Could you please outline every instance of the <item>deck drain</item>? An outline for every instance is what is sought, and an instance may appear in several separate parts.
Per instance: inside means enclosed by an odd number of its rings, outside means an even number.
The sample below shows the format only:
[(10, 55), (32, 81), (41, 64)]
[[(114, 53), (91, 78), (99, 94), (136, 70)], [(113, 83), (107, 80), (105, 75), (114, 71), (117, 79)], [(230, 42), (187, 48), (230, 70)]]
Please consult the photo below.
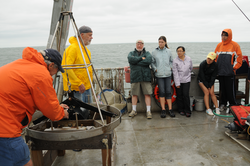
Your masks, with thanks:
[(215, 155), (212, 155), (212, 157), (217, 158), (219, 156)]

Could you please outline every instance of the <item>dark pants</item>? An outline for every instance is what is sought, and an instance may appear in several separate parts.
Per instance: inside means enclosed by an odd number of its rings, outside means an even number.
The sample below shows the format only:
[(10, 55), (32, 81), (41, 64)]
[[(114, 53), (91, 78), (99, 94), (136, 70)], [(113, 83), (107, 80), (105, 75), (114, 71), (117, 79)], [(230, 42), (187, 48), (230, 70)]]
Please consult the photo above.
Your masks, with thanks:
[(178, 111), (181, 112), (187, 113), (191, 113), (190, 108), (190, 101), (189, 92), (190, 86), (190, 82), (186, 83), (181, 83), (180, 88), (176, 88), (177, 93), (177, 97)]
[(222, 105), (222, 104), (226, 106), (227, 105), (227, 101), (229, 101), (230, 106), (233, 105), (237, 105), (236, 98), (235, 80), (235, 76), (219, 76), (219, 83), (221, 95), (220, 101), (220, 105)]

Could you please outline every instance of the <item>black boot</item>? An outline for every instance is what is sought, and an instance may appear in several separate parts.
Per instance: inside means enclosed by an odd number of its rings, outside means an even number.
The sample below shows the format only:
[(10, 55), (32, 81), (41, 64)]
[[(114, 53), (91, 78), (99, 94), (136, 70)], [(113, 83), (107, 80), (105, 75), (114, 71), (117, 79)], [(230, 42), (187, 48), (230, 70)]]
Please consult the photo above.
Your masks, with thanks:
[(173, 111), (171, 110), (169, 110), (169, 113), (171, 117), (175, 117), (175, 115)]
[(161, 118), (166, 118), (166, 110), (162, 110), (161, 113)]

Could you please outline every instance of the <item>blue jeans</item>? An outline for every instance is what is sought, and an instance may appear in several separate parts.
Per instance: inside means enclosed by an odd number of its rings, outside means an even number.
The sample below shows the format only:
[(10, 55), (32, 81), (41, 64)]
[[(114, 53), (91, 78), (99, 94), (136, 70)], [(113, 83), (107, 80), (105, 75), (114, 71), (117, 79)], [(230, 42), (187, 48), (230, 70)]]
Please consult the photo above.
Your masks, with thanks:
[(172, 98), (171, 93), (171, 75), (170, 77), (158, 78), (157, 79), (159, 90), (159, 97), (165, 97), (166, 99), (170, 99)]
[(21, 137), (7, 138), (0, 138), (0, 165), (3, 166), (22, 166), (26, 164), (30, 161), (30, 154), (29, 149), (27, 145), (24, 141), (22, 137), (20, 136)]
[(92, 99), (91, 89), (86, 90), (83, 94), (82, 92), (82, 94), (78, 92), (80, 91), (74, 91), (74, 97), (86, 103), (92, 103), (93, 102)]

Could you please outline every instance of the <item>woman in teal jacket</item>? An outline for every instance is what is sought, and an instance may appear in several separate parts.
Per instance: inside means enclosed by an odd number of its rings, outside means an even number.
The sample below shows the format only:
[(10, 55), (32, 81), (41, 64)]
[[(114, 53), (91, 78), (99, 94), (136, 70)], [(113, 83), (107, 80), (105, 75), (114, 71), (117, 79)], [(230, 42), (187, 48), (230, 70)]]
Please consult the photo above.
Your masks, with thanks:
[(165, 103), (165, 99), (167, 99), (167, 101), (169, 112), (171, 117), (175, 117), (175, 115), (172, 110), (171, 90), (171, 84), (172, 64), (173, 60), (171, 52), (167, 44), (166, 37), (164, 36), (160, 36), (159, 40), (158, 38), (159, 47), (156, 48), (152, 53), (152, 61), (151, 65), (157, 79), (159, 90), (159, 94), (160, 102), (162, 110), (161, 113), (161, 117), (164, 118), (166, 117)]

